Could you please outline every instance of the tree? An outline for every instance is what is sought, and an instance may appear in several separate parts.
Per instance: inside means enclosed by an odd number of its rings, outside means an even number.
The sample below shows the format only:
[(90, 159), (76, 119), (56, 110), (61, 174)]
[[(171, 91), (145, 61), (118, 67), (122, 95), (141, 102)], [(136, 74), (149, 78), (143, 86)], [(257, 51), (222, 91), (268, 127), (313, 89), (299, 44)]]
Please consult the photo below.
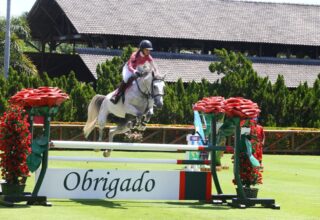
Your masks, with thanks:
[(74, 109), (74, 115), (73, 120), (78, 121), (86, 121), (87, 117), (86, 111), (89, 103), (91, 99), (95, 94), (95, 93), (92, 87), (84, 83), (80, 82), (78, 82), (72, 90), (70, 94), (71, 100), (73, 100), (73, 104), (72, 108)]
[(166, 95), (164, 97), (164, 103), (163, 108), (159, 111), (155, 111), (155, 113), (154, 117), (152, 117), (150, 122), (153, 123), (158, 122), (156, 123), (173, 124), (179, 123), (178, 119), (182, 117), (180, 116), (183, 114), (181, 109), (180, 108), (178, 97), (176, 94), (175, 89), (175, 85), (167, 85), (165, 91), (166, 91)]
[(318, 77), (314, 83), (312, 89), (310, 89), (310, 92), (312, 96), (312, 99), (309, 104), (310, 114), (308, 115), (309, 121), (308, 127), (311, 127), (320, 128), (320, 104), (319, 100), (320, 94), (320, 75), (319, 73)]
[(129, 46), (128, 48), (125, 48), (123, 53), (120, 57), (116, 56), (111, 59), (113, 60), (107, 60), (101, 64), (100, 63), (97, 67), (97, 75), (98, 75), (96, 91), (98, 94), (102, 94), (105, 95), (115, 90), (121, 81), (122, 77), (122, 69), (124, 65), (133, 51), (133, 48)]
[(272, 115), (275, 116), (277, 126), (284, 126), (286, 125), (285, 121), (285, 117), (287, 113), (287, 106), (289, 98), (289, 90), (287, 89), (283, 75), (278, 75), (278, 77), (274, 85), (273, 86), (274, 101), (275, 105), (274, 105), (272, 110)]
[[(185, 111), (186, 113), (186, 108), (190, 108), (193, 106), (188, 106), (187, 97), (185, 90), (184, 85), (181, 79), (179, 79), (177, 83), (175, 85), (175, 92), (174, 94), (176, 98), (178, 108), (176, 114), (176, 121), (178, 121), (181, 123), (185, 123), (186, 118)], [(174, 99), (173, 101), (175, 101)]]
[[(25, 15), (17, 18), (12, 18), (11, 25), (11, 34), (10, 57), (10, 66), (20, 73), (25, 72), (31, 75), (37, 74), (37, 70), (35, 66), (27, 56), (22, 52), (26, 46), (26, 42), (30, 37), (30, 30), (27, 23)], [(0, 18), (0, 66), (2, 67), (4, 64), (4, 54), (5, 24), (6, 26), (5, 20)]]
[(218, 94), (225, 97), (240, 96), (247, 98), (252, 97), (254, 93), (258, 88), (259, 77), (252, 67), (252, 62), (245, 58), (241, 53), (229, 52), (224, 49), (220, 50), (215, 50), (215, 53), (218, 57), (220, 61), (216, 62), (210, 64), (209, 69), (210, 71), (219, 75), (222, 74), (224, 75), (218, 88)]
[(313, 85), (313, 87), (311, 91), (313, 95), (313, 100), (310, 107), (312, 110), (310, 116), (309, 116), (312, 122), (312, 125), (308, 125), (311, 127), (315, 127), (320, 128), (320, 117), (319, 119), (320, 111), (320, 103), (319, 99), (320, 95), (320, 74), (319, 74), (316, 80)]

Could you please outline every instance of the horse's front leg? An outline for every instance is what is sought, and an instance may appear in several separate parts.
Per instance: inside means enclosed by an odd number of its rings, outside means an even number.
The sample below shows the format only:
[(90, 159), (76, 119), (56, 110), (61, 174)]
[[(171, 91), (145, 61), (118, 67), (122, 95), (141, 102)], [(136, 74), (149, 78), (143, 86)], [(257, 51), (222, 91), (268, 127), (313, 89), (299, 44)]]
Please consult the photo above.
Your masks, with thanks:
[(141, 131), (144, 131), (146, 128), (147, 123), (149, 122), (154, 112), (153, 113), (153, 108), (152, 108), (150, 109), (149, 109), (147, 113), (143, 116), (141, 122), (138, 127), (137, 129)]
[(151, 118), (154, 113), (154, 112), (153, 108), (150, 108), (147, 113), (145, 117), (144, 122), (147, 123), (149, 122)]
[(139, 130), (141, 128), (143, 121), (144, 116), (140, 115), (142, 116), (138, 115), (140, 116), (137, 116), (135, 120), (135, 124), (134, 128), (138, 129)]
[(130, 127), (130, 129), (132, 129), (140, 125), (142, 120), (143, 114), (143, 112), (142, 112), (134, 106), (130, 105), (127, 105), (126, 108), (126, 114), (125, 118), (127, 122), (126, 127)]

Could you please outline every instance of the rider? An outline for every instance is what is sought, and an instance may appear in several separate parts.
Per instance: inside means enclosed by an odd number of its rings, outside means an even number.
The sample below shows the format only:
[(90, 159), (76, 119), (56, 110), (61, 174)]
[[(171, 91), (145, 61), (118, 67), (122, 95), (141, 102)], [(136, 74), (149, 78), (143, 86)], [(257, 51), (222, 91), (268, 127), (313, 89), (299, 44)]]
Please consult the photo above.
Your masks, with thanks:
[(111, 100), (114, 104), (116, 104), (124, 93), (126, 89), (132, 82), (134, 80), (138, 77), (142, 76), (142, 73), (141, 73), (137, 70), (138, 66), (143, 65), (147, 62), (149, 62), (154, 68), (153, 59), (151, 55), (150, 56), (150, 51), (153, 50), (152, 43), (148, 40), (142, 40), (139, 45), (139, 50), (133, 53), (130, 57), (128, 61), (123, 68), (122, 73), (123, 79), (119, 87), (112, 97)]

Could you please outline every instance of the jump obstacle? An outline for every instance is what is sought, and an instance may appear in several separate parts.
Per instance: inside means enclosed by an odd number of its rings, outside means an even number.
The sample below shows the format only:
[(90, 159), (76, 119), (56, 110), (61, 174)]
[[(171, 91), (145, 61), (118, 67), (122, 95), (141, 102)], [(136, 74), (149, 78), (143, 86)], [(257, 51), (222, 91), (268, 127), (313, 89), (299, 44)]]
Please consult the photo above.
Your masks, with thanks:
[(132, 158), (103, 158), (83, 157), (76, 157), (56, 156), (49, 156), (49, 160), (52, 161), (72, 161), (93, 162), (114, 163), (136, 163), (157, 164), (181, 164), (179, 165), (186, 164), (199, 164), (210, 165), (211, 161), (209, 160), (186, 160), (166, 159), (152, 159)]
[[(37, 169), (37, 179), (36, 184), (32, 193), (27, 193), (23, 196), (15, 197), (5, 196), (1, 195), (0, 202), (5, 205), (12, 206), (17, 202), (26, 201), (30, 205), (50, 205), (47, 201), (47, 197), (66, 198), (76, 198), (93, 199), (100, 198), (111, 199), (115, 198), (124, 199), (147, 199), (200, 200), (209, 202), (215, 204), (226, 204), (233, 207), (242, 208), (250, 207), (260, 204), (264, 207), (278, 209), (274, 199), (266, 199), (248, 198), (244, 193), (239, 174), (239, 153), (241, 133), (240, 124), (240, 119), (236, 119), (237, 122), (234, 133), (235, 140), (234, 169), (234, 175), (237, 187), (236, 194), (229, 195), (223, 194), (216, 171), (216, 153), (226, 148), (216, 145), (217, 123), (216, 118), (213, 114), (209, 124), (210, 130), (208, 140), (206, 145), (186, 145), (119, 143), (99, 142), (61, 141), (50, 141), (50, 124), (51, 118), (57, 111), (57, 107), (42, 107), (40, 108), (32, 108), (29, 114), (31, 117), (31, 127), (33, 132), (33, 116), (44, 116), (45, 121), (43, 132), (43, 136), (32, 140), (32, 153), (31, 158), (38, 157), (38, 161), (30, 165), (32, 171)], [(207, 152), (211, 155), (211, 160), (182, 160), (160, 159), (120, 158), (56, 157), (48, 157), (49, 148), (80, 149), (112, 149), (123, 150), (164, 151), (172, 152), (177, 151), (196, 151)], [(98, 170), (88, 169), (84, 170), (52, 169), (47, 169), (48, 165), (48, 159), (56, 160), (106, 162), (117, 163), (123, 162), (130, 163), (151, 163), (174, 164), (210, 164), (212, 172), (165, 171), (156, 171), (144, 170), (135, 172), (123, 170)], [(56, 188), (58, 184), (63, 185), (65, 194), (50, 193), (53, 191), (58, 192), (62, 191)], [(213, 180), (217, 194), (212, 195), (211, 181)], [(146, 194), (141, 197), (137, 196), (138, 192)], [(90, 190), (91, 194), (82, 193)], [(157, 185), (164, 186), (158, 188)]]
[(78, 141), (51, 141), (51, 148), (74, 149), (102, 149), (119, 150), (140, 151), (138, 150), (147, 151), (203, 151), (209, 151), (215, 149), (219, 150), (219, 149), (223, 151), (224, 147), (210, 147), (202, 145), (201, 146), (195, 145), (190, 145), (168, 144), (164, 144), (142, 143), (127, 143), (105, 142), (100, 142)]

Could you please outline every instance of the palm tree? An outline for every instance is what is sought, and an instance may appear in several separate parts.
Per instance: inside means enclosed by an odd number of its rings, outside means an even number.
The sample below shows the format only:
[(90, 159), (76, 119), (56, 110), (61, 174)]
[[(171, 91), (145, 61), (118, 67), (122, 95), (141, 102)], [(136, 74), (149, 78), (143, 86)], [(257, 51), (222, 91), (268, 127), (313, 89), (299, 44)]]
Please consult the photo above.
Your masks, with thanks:
[[(10, 57), (10, 66), (19, 72), (25, 72), (31, 75), (38, 74), (37, 70), (35, 66), (32, 62), (23, 52), (23, 51), (26, 46), (26, 42), (31, 39), (30, 33), (30, 29), (27, 22), (26, 18), (26, 14), (19, 17), (11, 19), (11, 34)], [(4, 49), (6, 21), (2, 18), (0, 18), (0, 68), (3, 68), (4, 64)]]

